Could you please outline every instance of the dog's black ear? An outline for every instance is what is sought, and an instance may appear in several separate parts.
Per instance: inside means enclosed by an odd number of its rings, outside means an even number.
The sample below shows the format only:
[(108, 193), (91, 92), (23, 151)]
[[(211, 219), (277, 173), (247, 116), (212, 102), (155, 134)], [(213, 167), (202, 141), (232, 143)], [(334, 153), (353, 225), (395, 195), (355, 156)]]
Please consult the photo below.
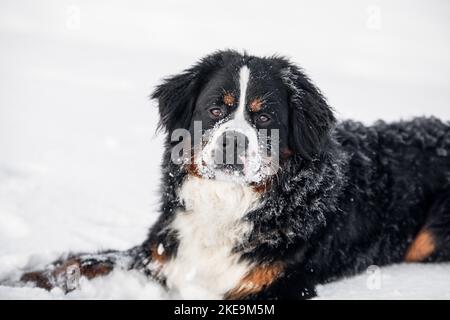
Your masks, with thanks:
[(155, 91), (152, 93), (151, 98), (158, 100), (158, 104), (160, 116), (159, 128), (163, 129), (170, 133), (177, 128), (181, 128), (188, 129), (190, 124), (197, 98), (203, 86), (211, 73), (224, 64), (224, 58), (230, 53), (223, 51), (219, 51), (204, 58), (195, 65), (179, 74), (164, 79), (162, 84), (156, 87)]
[(325, 99), (318, 89), (300, 69), (290, 64), (282, 69), (282, 78), (288, 89), (289, 99), (290, 139), (289, 144), (294, 151), (304, 158), (310, 160), (318, 156), (329, 138), (330, 131), (336, 121), (332, 109), (328, 105)]
[(199, 73), (194, 66), (193, 68), (186, 70), (182, 73), (165, 79), (161, 85), (157, 86), (151, 97), (153, 99), (157, 99), (160, 117), (158, 128), (163, 129), (170, 133), (177, 128), (188, 128), (194, 108), (195, 102), (200, 90), (198, 82), (199, 77)]

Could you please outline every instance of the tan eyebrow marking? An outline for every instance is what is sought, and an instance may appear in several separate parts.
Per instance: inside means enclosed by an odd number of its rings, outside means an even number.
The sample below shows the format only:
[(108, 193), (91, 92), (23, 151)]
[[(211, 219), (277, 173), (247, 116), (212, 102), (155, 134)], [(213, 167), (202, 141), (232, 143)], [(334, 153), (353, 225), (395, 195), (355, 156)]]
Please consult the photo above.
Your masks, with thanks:
[(263, 102), (261, 98), (255, 98), (250, 104), (250, 110), (253, 112), (257, 112), (261, 110), (263, 103)]
[(224, 96), (223, 97), (223, 101), (225, 105), (229, 106), (233, 106), (235, 102), (235, 97), (230, 93), (229, 92), (225, 92)]

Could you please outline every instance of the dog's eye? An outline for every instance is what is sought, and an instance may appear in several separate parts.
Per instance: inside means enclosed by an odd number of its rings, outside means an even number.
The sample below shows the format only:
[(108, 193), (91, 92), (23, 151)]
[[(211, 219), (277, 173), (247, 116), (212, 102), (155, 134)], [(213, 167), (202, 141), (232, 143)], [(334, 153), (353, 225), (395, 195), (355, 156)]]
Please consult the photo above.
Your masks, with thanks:
[(222, 117), (224, 113), (222, 109), (218, 107), (213, 107), (208, 110), (210, 114), (211, 117), (217, 119), (217, 118), (221, 118)]
[(257, 119), (258, 123), (265, 124), (269, 122), (271, 120), (269, 116), (265, 114), (262, 114), (257, 117)]

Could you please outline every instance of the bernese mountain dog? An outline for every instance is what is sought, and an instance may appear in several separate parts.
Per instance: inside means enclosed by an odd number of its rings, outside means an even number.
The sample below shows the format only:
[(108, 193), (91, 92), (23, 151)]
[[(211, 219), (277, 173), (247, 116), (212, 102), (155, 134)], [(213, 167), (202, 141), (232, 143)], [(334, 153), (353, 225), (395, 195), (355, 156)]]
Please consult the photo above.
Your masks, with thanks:
[(160, 125), (166, 136), (162, 168), (161, 201), (160, 215), (144, 243), (126, 251), (109, 251), (92, 254), (68, 254), (43, 270), (24, 273), (21, 280), (48, 289), (59, 286), (68, 292), (78, 287), (72, 280), (80, 276), (92, 278), (110, 273), (115, 268), (139, 270), (181, 298), (236, 299), (303, 299), (315, 296), (315, 286), (366, 270), (370, 266), (406, 262), (438, 262), (450, 260), (450, 123), (433, 118), (418, 118), (390, 123), (379, 121), (370, 126), (354, 121), (337, 122), (333, 111), (319, 90), (299, 67), (282, 57), (258, 57), (229, 50), (215, 52), (181, 73), (165, 79), (150, 96), (158, 102)]

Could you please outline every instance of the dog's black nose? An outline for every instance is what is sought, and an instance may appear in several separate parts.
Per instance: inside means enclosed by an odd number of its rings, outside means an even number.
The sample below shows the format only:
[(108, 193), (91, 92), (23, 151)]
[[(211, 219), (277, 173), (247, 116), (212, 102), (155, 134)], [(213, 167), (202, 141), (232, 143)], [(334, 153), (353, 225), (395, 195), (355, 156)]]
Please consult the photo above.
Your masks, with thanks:
[(241, 154), (245, 154), (249, 142), (247, 136), (239, 132), (235, 131), (226, 131), (222, 136), (223, 143), (223, 147), (227, 150), (226, 151), (230, 150), (235, 150), (238, 155)]
[(216, 165), (220, 168), (224, 168), (232, 170), (243, 170), (243, 157), (245, 157), (248, 147), (249, 141), (246, 135), (240, 132), (236, 131), (225, 131), (222, 135), (218, 141), (218, 144), (216, 150), (216, 158), (215, 156)]

